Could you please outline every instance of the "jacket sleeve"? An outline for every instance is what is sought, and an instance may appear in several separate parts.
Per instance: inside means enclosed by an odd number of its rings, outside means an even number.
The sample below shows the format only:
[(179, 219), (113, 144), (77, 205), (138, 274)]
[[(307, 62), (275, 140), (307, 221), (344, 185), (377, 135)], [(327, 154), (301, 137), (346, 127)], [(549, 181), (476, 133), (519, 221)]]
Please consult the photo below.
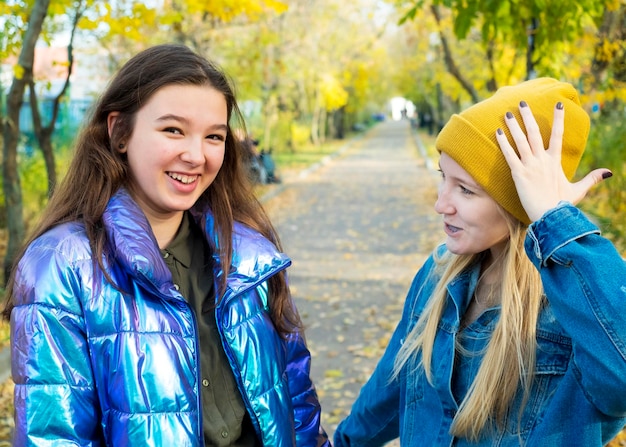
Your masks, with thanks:
[(393, 364), (402, 339), (404, 335), (406, 326), (403, 318), (397, 327), (384, 354), (378, 363), (372, 375), (361, 389), (357, 399), (352, 406), (350, 414), (340, 423), (334, 434), (334, 447), (378, 447), (399, 436), (400, 384), (398, 380), (390, 381)]
[(382, 357), (379, 361), (373, 373), (361, 390), (357, 399), (353, 405), (350, 413), (339, 425), (334, 434), (334, 447), (378, 447), (398, 437), (400, 424), (400, 413), (403, 400), (402, 392), (402, 385), (404, 372), (395, 380), (391, 380), (394, 362), (399, 350), (417, 318), (416, 310), (417, 302), (429, 298), (421, 293), (426, 281), (430, 276), (434, 264), (431, 256), (416, 275), (406, 298), (402, 316)]
[(623, 391), (626, 387), (626, 264), (611, 242), (600, 235), (598, 228), (577, 208), (563, 201), (559, 206), (547, 212), (542, 218), (531, 225), (525, 243), (528, 256), (540, 272), (545, 293), (559, 322), (571, 338), (573, 347), (573, 360), (577, 377), (588, 399), (598, 410), (607, 415), (617, 417), (626, 417), (626, 401), (623, 396)]
[(328, 437), (321, 424), (321, 408), (314, 385), (310, 377), (311, 356), (301, 333), (294, 333), (289, 336), (287, 343), (287, 373), (289, 380), (289, 388), (293, 406), (296, 436), (296, 445), (300, 447), (320, 446), (331, 447)]
[(87, 338), (79, 298), (82, 292), (81, 282), (74, 270), (59, 251), (40, 245), (28, 249), (17, 268), (14, 298), (16, 306), (11, 312), (11, 335), (12, 375), (15, 386), (14, 397), (15, 419), (14, 444), (24, 447), (38, 445), (100, 446), (101, 436), (99, 409), (88, 352)]

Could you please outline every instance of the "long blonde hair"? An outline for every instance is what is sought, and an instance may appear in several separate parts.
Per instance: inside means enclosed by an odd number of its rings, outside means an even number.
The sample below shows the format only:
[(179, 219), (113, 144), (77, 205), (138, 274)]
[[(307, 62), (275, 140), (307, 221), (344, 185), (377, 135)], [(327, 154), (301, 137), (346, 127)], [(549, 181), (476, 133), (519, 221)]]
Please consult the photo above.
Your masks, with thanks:
[[(494, 261), (502, 264), (501, 291), (501, 315), (486, 349), (477, 374), (460, 406), (451, 426), (451, 435), (477, 441), (493, 428), (503, 428), (505, 417), (519, 388), (524, 390), (523, 404), (525, 404), (534, 375), (536, 344), (536, 325), (542, 302), (543, 291), (539, 274), (526, 255), (524, 249), (524, 243), (527, 227), (510, 216), (508, 222), (510, 231), (508, 244), (500, 259)], [(394, 363), (393, 378), (399, 377), (403, 368), (408, 367), (410, 372), (422, 368), (429, 383), (433, 384), (432, 369), (433, 346), (440, 319), (447, 303), (447, 286), (455, 277), (480, 260), (482, 254), (468, 255), (457, 255), (447, 252), (441, 256), (435, 256), (441, 276), (432, 295), (398, 353)]]

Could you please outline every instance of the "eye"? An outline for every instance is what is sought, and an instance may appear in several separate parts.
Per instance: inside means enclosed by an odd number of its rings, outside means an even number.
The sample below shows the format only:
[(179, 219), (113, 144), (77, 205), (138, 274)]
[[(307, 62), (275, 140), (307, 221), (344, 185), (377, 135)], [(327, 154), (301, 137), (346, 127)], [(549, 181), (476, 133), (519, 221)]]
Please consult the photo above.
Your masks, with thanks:
[(217, 134), (208, 134), (206, 138), (210, 140), (219, 141), (225, 141), (226, 137), (225, 135)]
[(473, 195), (474, 193), (474, 192), (468, 189), (461, 185), (459, 185), (459, 186), (461, 190), (462, 194), (469, 195)]
[(180, 129), (173, 127), (168, 127), (164, 129), (164, 132), (175, 134), (182, 135), (182, 131)]

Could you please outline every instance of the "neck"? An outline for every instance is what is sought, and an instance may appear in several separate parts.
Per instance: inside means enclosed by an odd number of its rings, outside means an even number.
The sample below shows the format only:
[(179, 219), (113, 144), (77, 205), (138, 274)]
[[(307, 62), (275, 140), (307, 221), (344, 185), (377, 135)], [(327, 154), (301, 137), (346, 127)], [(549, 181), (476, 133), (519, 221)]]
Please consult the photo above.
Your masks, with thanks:
[(502, 264), (499, 260), (495, 260), (492, 254), (488, 253), (482, 263), (480, 276), (477, 283), (474, 293), (475, 300), (486, 305), (493, 305), (499, 302), (501, 298), (502, 271)]
[(164, 249), (169, 245), (174, 238), (179, 228), (183, 218), (183, 212), (166, 218), (147, 217), (160, 249)]

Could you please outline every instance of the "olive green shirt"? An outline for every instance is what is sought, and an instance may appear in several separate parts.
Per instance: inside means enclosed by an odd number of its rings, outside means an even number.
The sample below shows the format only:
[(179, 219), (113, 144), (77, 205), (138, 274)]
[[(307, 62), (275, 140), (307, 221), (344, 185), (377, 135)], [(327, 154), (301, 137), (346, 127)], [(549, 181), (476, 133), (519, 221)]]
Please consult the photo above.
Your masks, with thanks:
[(233, 446), (250, 447), (260, 445), (257, 441), (255, 432), (238, 388), (231, 368), (222, 346), (216, 323), (215, 312), (215, 294), (211, 252), (201, 230), (187, 211), (174, 239), (161, 253), (172, 275), (174, 284), (183, 297), (187, 300), (195, 314), (198, 328), (200, 360), (203, 426), (206, 447), (226, 447)]

